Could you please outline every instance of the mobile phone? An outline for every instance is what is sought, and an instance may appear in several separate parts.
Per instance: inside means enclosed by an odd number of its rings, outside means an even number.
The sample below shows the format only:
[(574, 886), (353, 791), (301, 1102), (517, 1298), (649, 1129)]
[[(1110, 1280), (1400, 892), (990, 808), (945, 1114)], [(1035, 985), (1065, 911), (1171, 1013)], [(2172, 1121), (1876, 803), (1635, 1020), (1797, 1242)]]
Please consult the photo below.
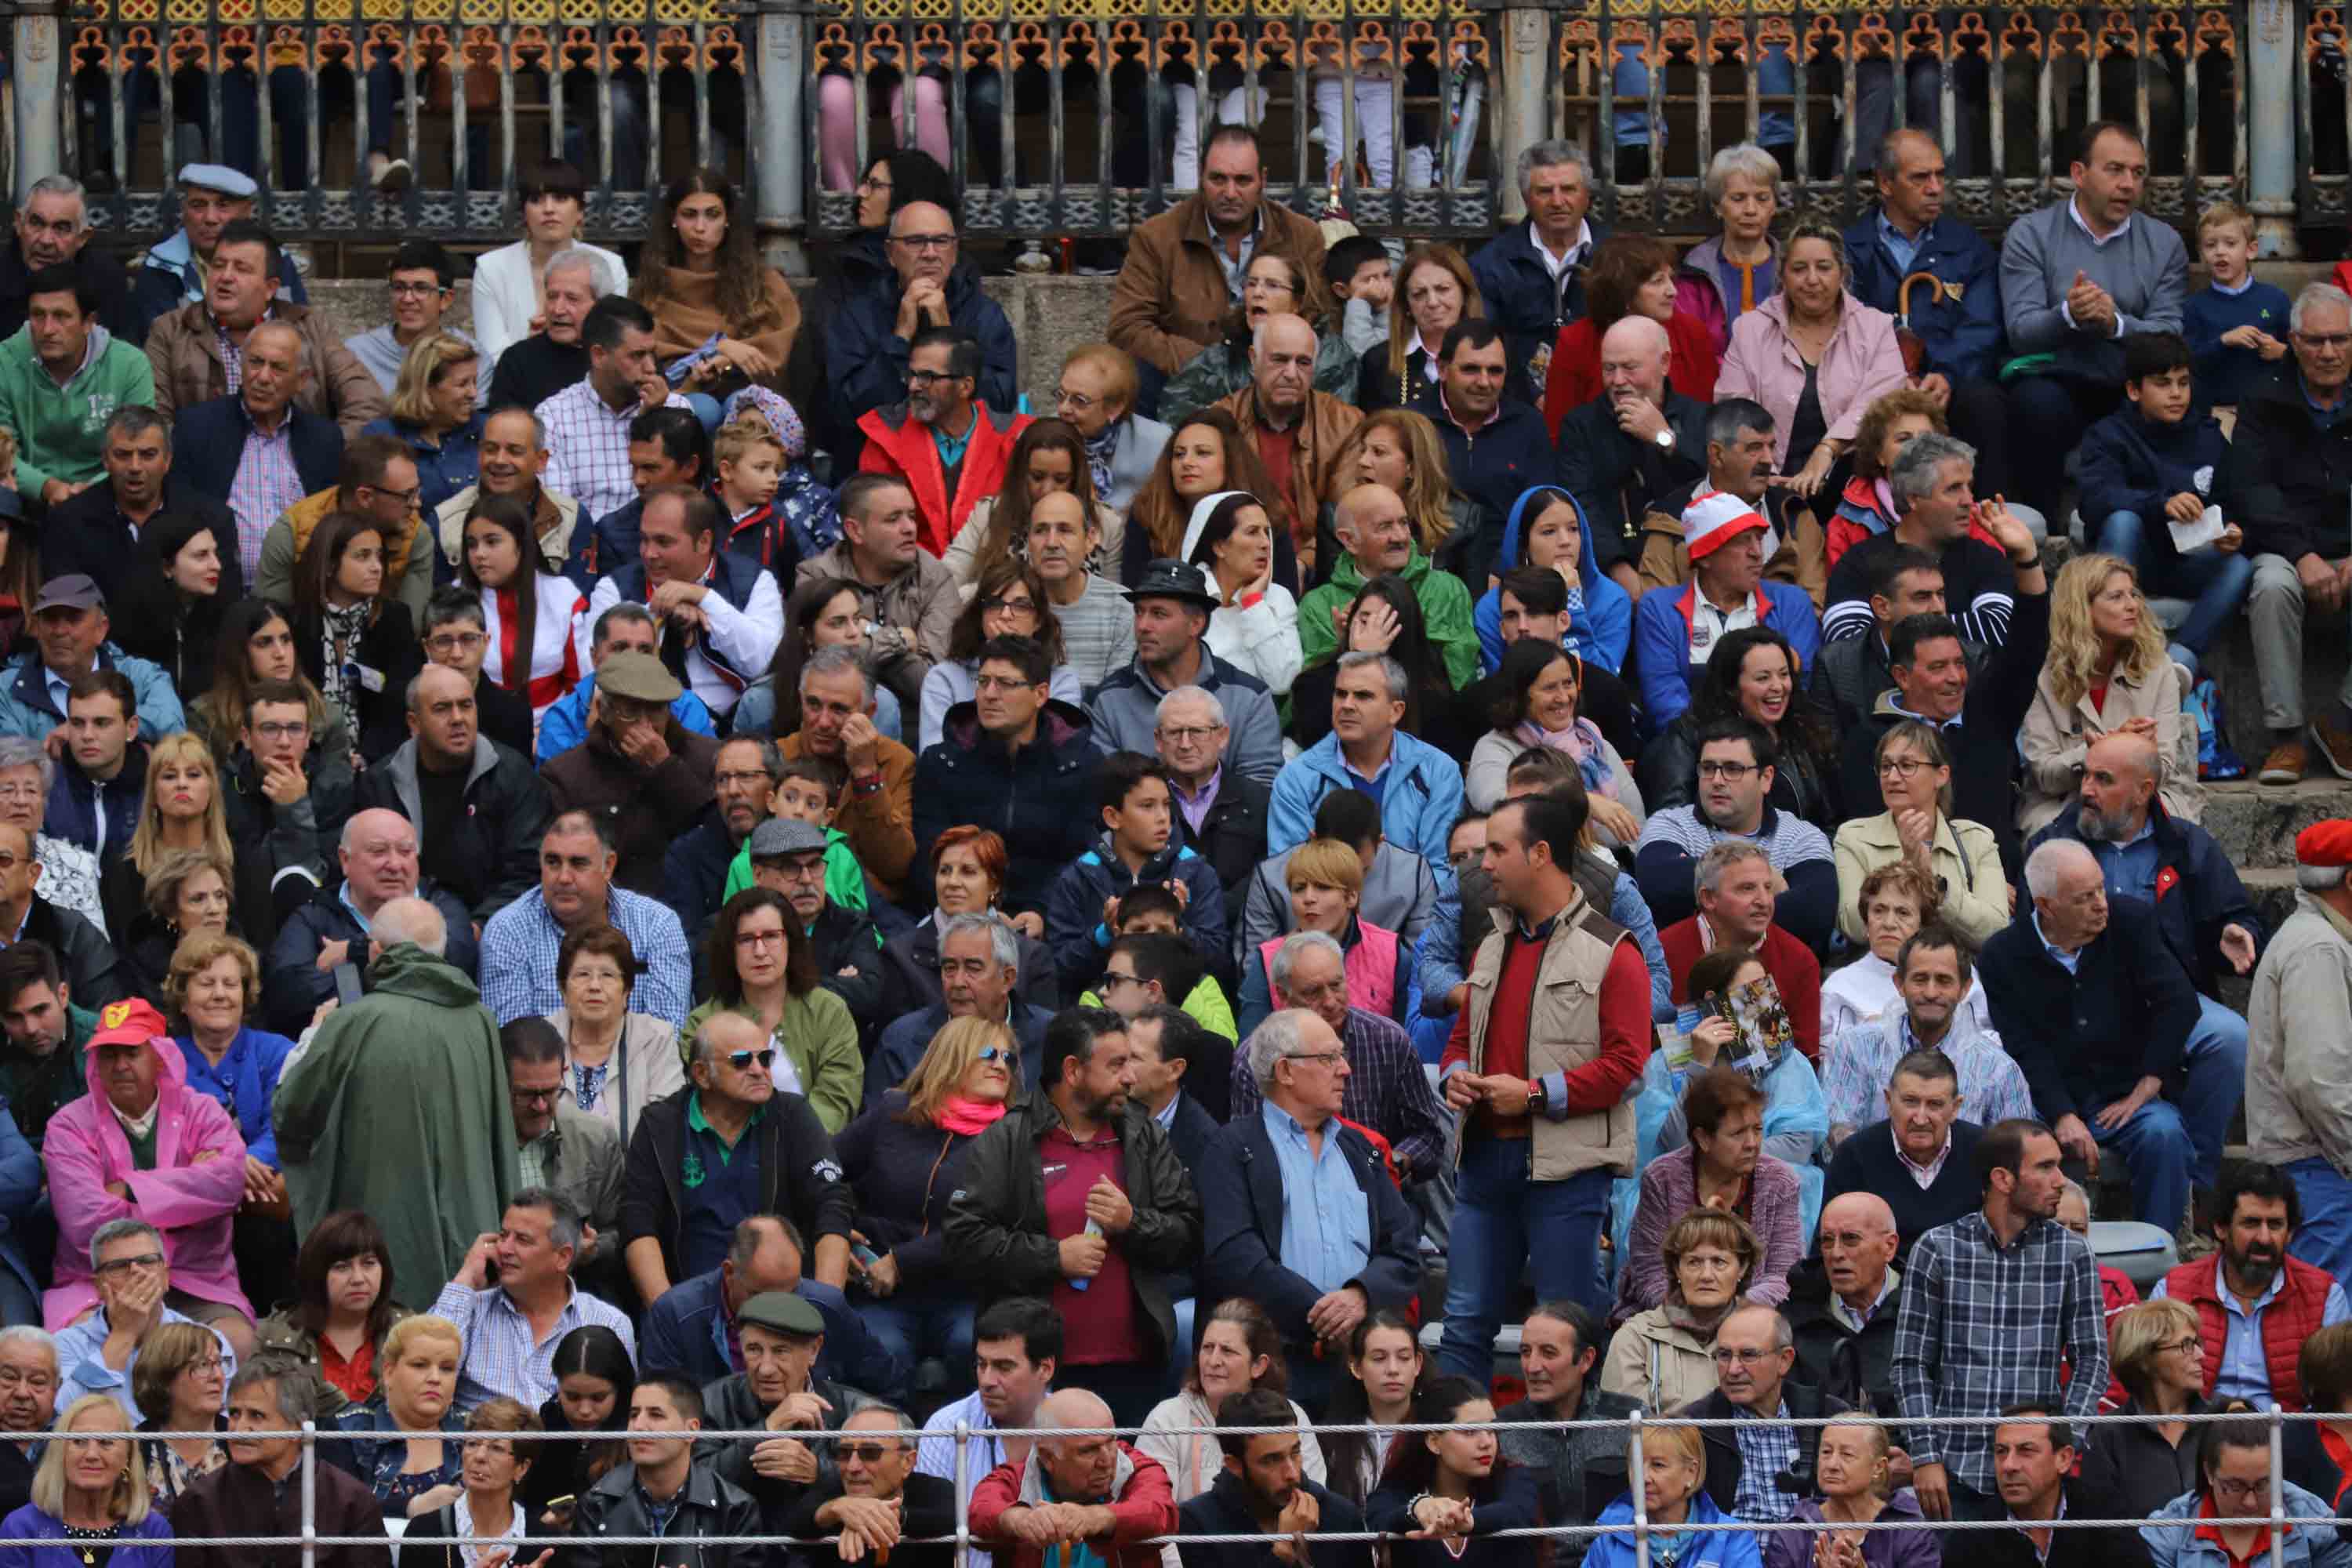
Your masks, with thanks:
[(335, 966), (334, 976), (338, 1001), (341, 1006), (348, 1007), (356, 1004), (362, 999), (363, 993), (361, 973), (355, 964), (345, 963)]
[(544, 1506), (549, 1510), (576, 1506), (576, 1494), (566, 1494), (562, 1496), (549, 1500)]

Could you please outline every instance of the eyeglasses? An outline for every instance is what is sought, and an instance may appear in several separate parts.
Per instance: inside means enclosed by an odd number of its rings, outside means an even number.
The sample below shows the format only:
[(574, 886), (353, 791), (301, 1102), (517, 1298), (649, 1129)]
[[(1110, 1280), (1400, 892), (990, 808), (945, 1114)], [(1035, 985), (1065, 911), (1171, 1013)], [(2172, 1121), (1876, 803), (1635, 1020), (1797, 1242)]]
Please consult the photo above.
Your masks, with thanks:
[(737, 1071), (748, 1070), (755, 1063), (764, 1070), (770, 1068), (776, 1053), (774, 1047), (764, 1047), (754, 1050), (741, 1050), (727, 1054), (722, 1059)]
[(269, 741), (280, 741), (299, 739), (308, 735), (310, 728), (307, 721), (268, 721), (253, 726), (254, 732), (262, 739)]
[(1717, 1346), (1712, 1352), (1713, 1360), (1719, 1365), (1736, 1364), (1751, 1367), (1761, 1364), (1779, 1352), (1773, 1350), (1749, 1347), (1735, 1348)]
[(1906, 781), (1914, 777), (1924, 768), (1930, 765), (1922, 759), (1907, 757), (1887, 757), (1877, 761), (1876, 771), (1880, 777), (1894, 776)]
[[(735, 945), (740, 949), (752, 949), (764, 946), (785, 945), (788, 942), (788, 933), (781, 929), (772, 931), (739, 931), (734, 935)], [(795, 865), (784, 868), (788, 876), (803, 871), (805, 867)], [(821, 870), (822, 861), (816, 863)]]
[(983, 611), (1008, 611), (1035, 614), (1038, 606), (1033, 601), (1025, 598), (1015, 599), (1003, 595), (992, 595), (983, 598), (980, 604)]
[(2217, 1477), (2212, 1482), (2213, 1491), (2218, 1498), (2233, 1501), (2251, 1500), (2266, 1493), (2270, 1487), (2270, 1479), (2266, 1477), (2256, 1479), (2245, 1480)]
[(2176, 1342), (2162, 1344), (2158, 1347), (2159, 1351), (2185, 1353), (2191, 1352), (2201, 1352), (2202, 1347), (2200, 1336), (2189, 1334)]
[(477, 632), (463, 633), (440, 633), (425, 638), (425, 645), (428, 651), (446, 654), (468, 652), (485, 644), (488, 639), (484, 634)]
[(560, 1088), (542, 1089), (529, 1089), (509, 1084), (509, 1097), (513, 1102), (527, 1106), (545, 1103), (551, 1104), (558, 1097), (561, 1091)]
[(405, 510), (415, 510), (422, 489), (421, 485), (405, 490), (395, 489), (382, 485), (367, 486), (377, 494), (397, 501)]
[[(799, 858), (768, 861), (767, 865), (789, 880), (820, 880), (825, 870), (825, 864), (822, 857), (807, 857)], [(739, 936), (739, 944), (742, 943), (743, 938)], [(782, 933), (769, 933), (780, 937)]]
[(856, 188), (862, 192), (877, 192), (888, 195), (893, 189), (893, 184), (889, 179), (878, 177), (869, 174), (857, 181)]
[(1202, 725), (1199, 726), (1160, 726), (1156, 732), (1160, 739), (1174, 743), (1184, 744), (1198, 744), (1206, 742), (1221, 731), (1223, 726)]
[(1034, 684), (1023, 678), (1006, 678), (982, 674), (976, 677), (974, 682), (975, 691), (982, 693), (1008, 693), (1018, 690), (1034, 689)]
[(1345, 1053), (1339, 1050), (1320, 1052), (1296, 1052), (1285, 1053), (1285, 1059), (1312, 1062), (1328, 1067), (1344, 1060)]
[(422, 298), (443, 292), (442, 286), (436, 282), (415, 281), (394, 281), (388, 286), (394, 298)]
[(866, 1465), (877, 1464), (887, 1457), (900, 1451), (898, 1447), (877, 1443), (853, 1445), (845, 1444), (839, 1445), (836, 1451), (840, 1458), (854, 1458)]
[(1141, 983), (1139, 977), (1130, 973), (1106, 972), (1102, 980), (1103, 989), (1107, 992), (1118, 985)]
[(164, 1256), (158, 1251), (103, 1261), (95, 1265), (94, 1273), (100, 1275), (117, 1274), (134, 1268), (148, 1268), (161, 1267), (165, 1261)]
[(1697, 775), (1703, 779), (1720, 779), (1726, 782), (1738, 783), (1759, 770), (1756, 765), (1734, 762), (1702, 760), (1697, 765)]
[(938, 383), (955, 381), (962, 378), (950, 372), (938, 372), (919, 370), (909, 370), (906, 374), (906, 381), (910, 387), (920, 388)]
[(225, 1363), (222, 1356), (216, 1352), (203, 1357), (190, 1363), (183, 1370), (196, 1372), (217, 1372), (223, 1369)]
[(27, 800), (42, 798), (43, 793), (37, 784), (28, 783), (12, 783), (0, 785), (0, 799), (10, 800)]
[(954, 234), (928, 233), (891, 236), (891, 242), (917, 251), (944, 251), (953, 247), (958, 240)]
[(713, 782), (715, 786), (722, 787), (733, 785), (753, 786), (767, 781), (768, 776), (763, 770), (724, 771), (714, 774)]
[(2313, 349), (2335, 352), (2341, 352), (2352, 347), (2352, 334), (2313, 334), (2297, 331), (2294, 334), (2299, 342)]
[(1086, 395), (1064, 389), (1057, 389), (1057, 403), (1059, 406), (1083, 413), (1094, 405), (1097, 400)]

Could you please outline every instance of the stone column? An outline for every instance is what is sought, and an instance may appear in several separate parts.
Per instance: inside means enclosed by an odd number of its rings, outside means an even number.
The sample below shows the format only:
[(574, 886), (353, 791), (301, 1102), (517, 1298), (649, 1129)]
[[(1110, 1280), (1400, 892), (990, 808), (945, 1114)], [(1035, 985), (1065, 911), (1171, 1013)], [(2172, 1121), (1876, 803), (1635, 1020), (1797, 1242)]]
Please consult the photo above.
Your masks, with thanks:
[(15, 200), (23, 202), (33, 181), (63, 170), (62, 100), (68, 91), (58, 16), (50, 8), (28, 6), (14, 14), (11, 57), (15, 110), (16, 155), (13, 180)]
[(1549, 58), (1551, 40), (1550, 12), (1534, 8), (1513, 8), (1504, 11), (1504, 56), (1499, 121), (1501, 134), (1497, 153), (1498, 215), (1506, 224), (1525, 218), (1525, 205), (1515, 175), (1519, 153), (1549, 136)]
[(2245, 89), (2251, 94), (2249, 116), (2250, 208), (2257, 217), (2257, 253), (2264, 258), (2292, 259), (2300, 256), (2295, 224), (2297, 185), (2296, 118), (2298, 51), (2302, 36), (2298, 8), (2291, 0), (2251, 0)]
[(751, 168), (752, 197), (765, 258), (793, 278), (806, 278), (812, 273), (803, 243), (808, 223), (806, 183), (805, 96), (808, 89), (806, 17), (796, 5), (770, 0), (756, 15), (755, 55), (758, 115), (751, 138), (758, 154)]

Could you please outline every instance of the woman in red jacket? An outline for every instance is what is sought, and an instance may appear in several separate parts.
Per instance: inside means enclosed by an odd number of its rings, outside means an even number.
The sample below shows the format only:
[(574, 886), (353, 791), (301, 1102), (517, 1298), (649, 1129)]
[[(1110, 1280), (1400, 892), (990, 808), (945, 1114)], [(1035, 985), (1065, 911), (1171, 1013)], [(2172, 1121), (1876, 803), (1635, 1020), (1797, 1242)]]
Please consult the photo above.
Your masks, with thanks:
[(1673, 388), (1696, 402), (1711, 403), (1720, 353), (1703, 322), (1676, 308), (1674, 250), (1668, 244), (1644, 235), (1615, 235), (1599, 242), (1586, 273), (1587, 314), (1561, 329), (1551, 355), (1542, 409), (1556, 443), (1561, 421), (1570, 410), (1601, 395), (1601, 342), (1608, 329), (1628, 314), (1644, 314), (1667, 328), (1670, 351), (1668, 379)]

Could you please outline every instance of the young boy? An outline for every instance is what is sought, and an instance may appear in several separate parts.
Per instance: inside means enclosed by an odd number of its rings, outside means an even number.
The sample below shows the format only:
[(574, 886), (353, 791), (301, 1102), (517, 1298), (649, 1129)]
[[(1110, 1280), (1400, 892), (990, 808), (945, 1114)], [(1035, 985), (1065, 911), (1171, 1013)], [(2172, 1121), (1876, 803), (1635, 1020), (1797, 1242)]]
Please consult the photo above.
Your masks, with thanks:
[(1341, 238), (1327, 251), (1324, 262), (1325, 279), (1334, 297), (1343, 301), (1342, 336), (1349, 353), (1360, 356), (1371, 348), (1386, 346), (1390, 334), (1389, 310), (1393, 295), (1393, 267), (1388, 251), (1379, 240), (1360, 233)]
[(2184, 308), (2184, 334), (2191, 348), (2196, 383), (2207, 406), (2234, 408), (2263, 365), (2284, 357), (2291, 300), (2278, 287), (2255, 281), (2250, 273), (2254, 253), (2254, 218), (2245, 207), (2226, 200), (2206, 208), (2197, 227), (2200, 255), (2212, 278), (2207, 287), (2189, 296)]
[[(880, 893), (870, 881), (845, 836), (833, 826), (837, 802), (847, 784), (846, 769), (838, 758), (805, 756), (786, 761), (772, 795), (770, 816), (807, 822), (826, 833), (825, 887), (829, 900), (853, 911), (869, 912), (883, 903)], [(730, 866), (721, 901), (754, 884), (749, 838)]]
[(1114, 900), (1145, 883), (1178, 883), (1183, 888), (1183, 932), (1205, 957), (1223, 953), (1228, 944), (1223, 886), (1209, 862), (1171, 838), (1172, 797), (1165, 771), (1156, 758), (1123, 750), (1103, 759), (1096, 773), (1100, 834), (1095, 845), (1066, 868), (1048, 892), (1045, 911), (1048, 944), (1053, 950), (1064, 995), (1084, 991), (1098, 978), (1114, 936), (1108, 922), (1116, 918)]
[[(2198, 409), (2189, 343), (2177, 333), (2141, 333), (2124, 341), (2126, 405), (2089, 428), (2079, 450), (2080, 509), (2103, 550), (2137, 567), (2144, 594), (2194, 599), (2191, 615), (2176, 631), (2171, 656), (2194, 672), (2199, 658), (2242, 602), (2252, 581), (2252, 564), (2242, 552), (2242, 532), (2232, 518), (2235, 498), (2228, 492), (2229, 449), (2217, 420)], [(2221, 537), (2183, 555), (2176, 547), (2169, 525), (2197, 523), (2211, 505), (2220, 507), (2225, 524)]]
[[(1123, 972), (1142, 978), (1146, 989), (1156, 983), (1160, 994), (1155, 998), (1177, 1005), (1202, 1027), (1231, 1044), (1237, 1043), (1237, 1030), (1230, 1005), (1220, 984), (1185, 939), (1182, 925), (1184, 907), (1171, 886), (1157, 882), (1136, 886), (1119, 899), (1113, 942), (1106, 967), (1117, 964), (1124, 953), (1132, 958)], [(1189, 960), (1189, 975), (1164, 951), (1147, 948), (1130, 952), (1130, 939), (1154, 936), (1174, 937)], [(1112, 1000), (1097, 988), (1079, 996), (1080, 1006), (1111, 1006)], [(1120, 1010), (1131, 1016), (1137, 1000), (1122, 994), (1118, 1000), (1132, 1005)]]
[(773, 505), (785, 461), (784, 447), (762, 421), (745, 419), (725, 426), (714, 436), (712, 447), (719, 502), (729, 520), (720, 548), (752, 556), (782, 577), (798, 564), (799, 552), (789, 524)]

